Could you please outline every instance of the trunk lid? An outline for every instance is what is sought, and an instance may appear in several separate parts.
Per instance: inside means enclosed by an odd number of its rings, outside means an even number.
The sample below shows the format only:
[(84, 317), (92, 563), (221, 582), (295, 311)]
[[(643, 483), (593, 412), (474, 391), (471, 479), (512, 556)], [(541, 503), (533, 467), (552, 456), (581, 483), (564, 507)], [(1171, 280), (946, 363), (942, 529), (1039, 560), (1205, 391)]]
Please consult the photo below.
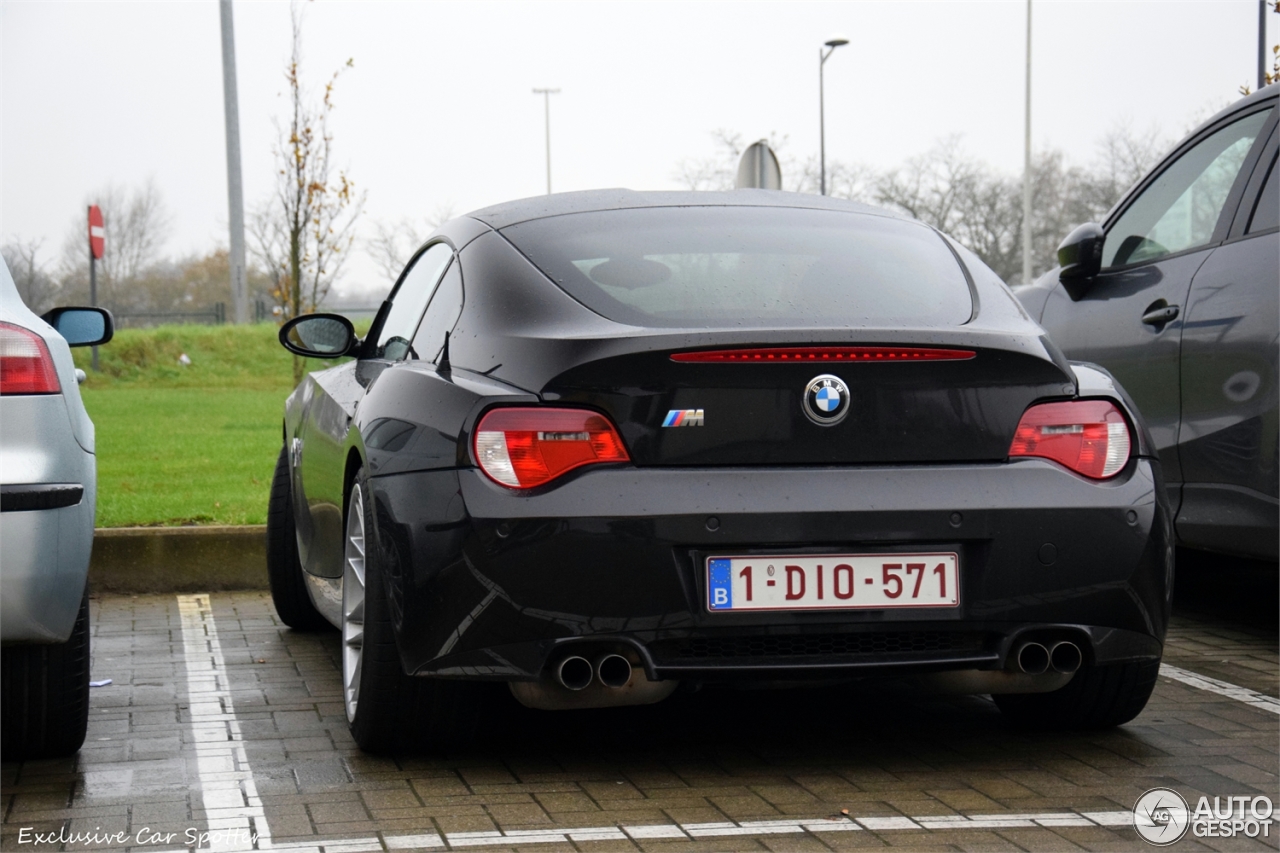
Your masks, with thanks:
[[(679, 362), (671, 357), (705, 348), (613, 354), (575, 366), (551, 380), (543, 389), (544, 400), (595, 408), (607, 413), (618, 427), (636, 466), (895, 464), (996, 461), (1005, 459), (1020, 416), (1036, 400), (1072, 396), (1072, 380), (1057, 364), (1041, 355), (984, 347), (939, 347), (936, 332), (922, 347), (961, 355), (948, 359), (870, 357), (837, 361), (754, 358), (745, 361)], [(899, 344), (885, 349), (897, 352), (915, 347)], [(839, 381), (812, 384), (824, 375)]]

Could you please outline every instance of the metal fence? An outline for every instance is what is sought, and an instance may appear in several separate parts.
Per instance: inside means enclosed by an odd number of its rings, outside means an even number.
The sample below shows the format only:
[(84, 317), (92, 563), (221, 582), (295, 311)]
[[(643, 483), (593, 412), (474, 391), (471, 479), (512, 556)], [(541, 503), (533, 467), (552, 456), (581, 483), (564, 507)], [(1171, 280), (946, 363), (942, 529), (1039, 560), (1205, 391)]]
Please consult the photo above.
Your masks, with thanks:
[[(142, 328), (172, 324), (224, 325), (227, 321), (227, 308), (225, 302), (219, 302), (202, 311), (176, 312), (122, 312), (113, 314), (117, 328)], [(319, 310), (343, 315), (354, 321), (362, 319), (370, 319), (379, 311), (379, 306), (337, 306), (323, 308)], [(273, 322), (277, 319), (271, 304), (263, 300), (255, 300), (252, 323)]]
[(203, 311), (181, 312), (121, 312), (113, 314), (116, 328), (142, 328), (160, 325), (178, 324), (220, 325), (226, 323), (226, 305), (221, 301)]

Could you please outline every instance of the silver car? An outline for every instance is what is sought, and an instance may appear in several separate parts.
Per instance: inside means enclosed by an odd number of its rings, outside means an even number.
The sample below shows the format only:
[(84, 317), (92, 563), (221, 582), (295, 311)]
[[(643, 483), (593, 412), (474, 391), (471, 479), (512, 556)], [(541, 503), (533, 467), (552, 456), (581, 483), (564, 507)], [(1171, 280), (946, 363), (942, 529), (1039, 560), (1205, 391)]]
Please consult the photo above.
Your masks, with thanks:
[(93, 535), (96, 491), (94, 427), (83, 405), (78, 386), (84, 375), (74, 367), (69, 347), (107, 343), (114, 327), (109, 312), (94, 308), (58, 308), (39, 318), (22, 301), (7, 266), (0, 259), (0, 640), (4, 644), (0, 656), (0, 752), (6, 760), (65, 755), (78, 751), (85, 737), (88, 712), (89, 643), (87, 576)]

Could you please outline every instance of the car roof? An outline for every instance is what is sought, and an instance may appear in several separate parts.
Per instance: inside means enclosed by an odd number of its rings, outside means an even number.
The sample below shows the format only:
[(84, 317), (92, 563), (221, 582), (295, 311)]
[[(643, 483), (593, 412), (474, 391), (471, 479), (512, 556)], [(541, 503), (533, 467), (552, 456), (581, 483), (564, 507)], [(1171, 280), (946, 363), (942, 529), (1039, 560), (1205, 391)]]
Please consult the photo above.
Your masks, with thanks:
[(1196, 135), (1203, 129), (1232, 114), (1248, 106), (1270, 99), (1275, 99), (1280, 93), (1280, 82), (1267, 85), (1252, 93), (1243, 97), (1227, 106), (1199, 125), (1183, 138), (1186, 139)]
[(754, 189), (741, 189), (725, 192), (689, 191), (638, 191), (616, 188), (544, 195), (512, 201), (479, 209), (466, 215), (497, 230), (521, 222), (569, 214), (625, 209), (671, 207), (765, 207), (840, 211), (889, 217), (906, 220), (910, 218), (892, 211), (857, 202), (804, 193)]

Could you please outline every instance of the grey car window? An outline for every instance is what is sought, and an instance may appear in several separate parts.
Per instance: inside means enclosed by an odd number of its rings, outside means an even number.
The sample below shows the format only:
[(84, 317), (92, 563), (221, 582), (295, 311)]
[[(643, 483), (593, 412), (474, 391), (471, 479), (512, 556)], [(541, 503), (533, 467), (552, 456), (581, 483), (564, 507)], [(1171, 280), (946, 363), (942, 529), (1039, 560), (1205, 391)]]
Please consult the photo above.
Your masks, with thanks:
[(1273, 159), (1261, 193), (1254, 209), (1246, 233), (1253, 233), (1276, 228), (1280, 225), (1280, 183), (1278, 179), (1277, 160)]
[(1209, 244), (1228, 195), (1243, 162), (1270, 113), (1261, 111), (1242, 118), (1210, 135), (1181, 156), (1150, 184), (1109, 229), (1104, 246), (1102, 266), (1106, 268), (1151, 261), (1163, 256)]
[(461, 312), (463, 301), (463, 287), (459, 263), (455, 260), (442, 278), (428, 307), (413, 341), (413, 347), (419, 358), (430, 361), (435, 361), (443, 346), (445, 332), (452, 330)]
[(446, 243), (436, 243), (423, 252), (411, 263), (392, 299), (392, 304), (378, 338), (375, 357), (393, 360), (400, 360), (417, 356), (410, 344), (417, 326), (443, 272), (452, 257), (452, 250)]
[(550, 217), (509, 226), (501, 232), (560, 287), (591, 309), (614, 321), (641, 326), (685, 327), (730, 322), (745, 328), (860, 326), (912, 322), (962, 325), (972, 314), (972, 298), (961, 266), (940, 236), (921, 224), (891, 217), (850, 212), (759, 207), (667, 207), (612, 210)]

